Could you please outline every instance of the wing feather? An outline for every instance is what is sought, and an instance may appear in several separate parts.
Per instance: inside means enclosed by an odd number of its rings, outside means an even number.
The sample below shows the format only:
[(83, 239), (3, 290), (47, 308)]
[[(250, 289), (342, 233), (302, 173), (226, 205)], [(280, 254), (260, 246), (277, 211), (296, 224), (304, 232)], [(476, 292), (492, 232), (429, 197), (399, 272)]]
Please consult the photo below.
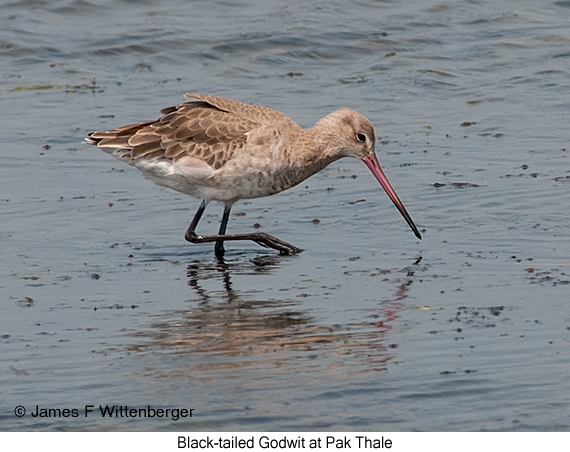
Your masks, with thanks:
[(247, 144), (249, 134), (261, 128), (270, 126), (278, 130), (281, 125), (301, 129), (298, 125), (285, 115), (269, 108), (250, 105), (216, 96), (190, 93), (184, 96), (198, 100), (185, 102), (175, 106), (165, 108), (161, 110), (162, 116), (155, 121), (151, 121), (123, 126), (110, 131), (89, 134), (88, 142), (103, 148), (123, 149), (130, 152), (130, 159), (165, 159), (178, 162), (182, 164), (201, 166), (206, 164), (215, 169), (219, 169), (238, 154)]

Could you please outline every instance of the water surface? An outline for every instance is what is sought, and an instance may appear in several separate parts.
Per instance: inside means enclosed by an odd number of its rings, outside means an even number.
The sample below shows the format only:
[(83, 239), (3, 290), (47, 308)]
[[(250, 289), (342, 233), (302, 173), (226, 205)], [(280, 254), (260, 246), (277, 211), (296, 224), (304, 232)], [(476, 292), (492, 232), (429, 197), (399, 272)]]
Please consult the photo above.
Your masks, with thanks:
[[(4, 256), (0, 262), (0, 420), (2, 430), (272, 430), (461, 430), (569, 430), (569, 218), (570, 169), (568, 164), (569, 2), (423, 1), (409, 5), (398, 2), (236, 2), (24, 1), (0, 5), (0, 94), (3, 108), (0, 160), (0, 239)], [(347, 106), (365, 114), (377, 127), (379, 162), (425, 237), (418, 241), (362, 163), (345, 158), (285, 194), (236, 204), (229, 232), (267, 231), (306, 250), (297, 256), (281, 257), (252, 243), (230, 243), (225, 261), (215, 260), (210, 245), (190, 245), (182, 238), (199, 201), (154, 185), (130, 167), (81, 142), (87, 132), (155, 118), (160, 108), (179, 103), (185, 91), (212, 93), (281, 110), (307, 128), (338, 107)], [(36, 406), (64, 409), (107, 404), (195, 409), (192, 419), (40, 418), (29, 415)], [(217, 229), (221, 206), (210, 206), (200, 227), (204, 233)], [(22, 419), (13, 415), (19, 404), (29, 411)]]

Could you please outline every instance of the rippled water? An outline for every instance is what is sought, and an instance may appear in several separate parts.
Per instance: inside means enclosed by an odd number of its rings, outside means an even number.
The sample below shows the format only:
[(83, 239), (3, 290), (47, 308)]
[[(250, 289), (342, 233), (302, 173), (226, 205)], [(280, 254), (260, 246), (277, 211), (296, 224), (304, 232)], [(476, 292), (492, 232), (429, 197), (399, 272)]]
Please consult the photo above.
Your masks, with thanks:
[[(453, 1), (257, 2), (43, 1), (6, 2), (0, 6), (0, 94), (2, 102), (0, 168), (0, 239), (4, 256), (0, 262), (0, 429), (13, 430), (569, 430), (570, 283), (568, 197), (570, 181), (568, 124), (570, 76), (570, 2)], [(254, 224), (306, 250), (296, 257), (280, 257), (251, 243), (230, 243), (225, 262), (217, 262), (209, 245), (189, 245), (182, 236), (199, 202), (156, 186), (111, 157), (81, 143), (85, 133), (158, 117), (158, 109), (180, 102), (185, 91), (205, 92), (276, 108), (306, 127), (343, 105), (365, 114), (376, 125), (380, 163), (425, 237), (418, 242), (365, 167), (353, 160), (341, 160), (296, 188), (273, 197), (236, 204), (229, 232), (252, 231)], [(106, 404), (194, 408), (192, 419), (42, 418), (30, 416), (36, 406), (63, 409)], [(221, 209), (212, 205), (200, 228), (215, 231)], [(18, 404), (29, 410), (23, 418), (13, 416)]]

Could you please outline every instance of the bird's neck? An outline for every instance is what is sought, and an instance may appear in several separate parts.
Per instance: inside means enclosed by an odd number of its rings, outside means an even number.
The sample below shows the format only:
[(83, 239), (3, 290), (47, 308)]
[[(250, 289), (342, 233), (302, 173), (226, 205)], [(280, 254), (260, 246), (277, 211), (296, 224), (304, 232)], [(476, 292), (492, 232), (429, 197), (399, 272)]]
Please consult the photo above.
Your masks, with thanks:
[(333, 162), (342, 157), (341, 151), (338, 144), (334, 140), (334, 134), (328, 132), (327, 128), (317, 127), (305, 130), (296, 138), (295, 143), (296, 151), (300, 157), (300, 164), (313, 174), (318, 172)]

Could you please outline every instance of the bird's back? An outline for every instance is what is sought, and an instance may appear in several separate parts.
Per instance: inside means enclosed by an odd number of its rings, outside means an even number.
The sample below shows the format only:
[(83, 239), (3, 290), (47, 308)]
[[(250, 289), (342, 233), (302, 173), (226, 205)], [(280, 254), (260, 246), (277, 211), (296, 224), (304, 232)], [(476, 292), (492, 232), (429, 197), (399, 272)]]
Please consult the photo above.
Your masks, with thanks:
[(156, 183), (199, 198), (226, 201), (230, 198), (256, 197), (275, 193), (289, 187), (287, 183), (274, 183), (268, 188), (264, 182), (271, 171), (271, 164), (279, 165), (275, 158), (290, 135), (302, 132), (301, 128), (287, 116), (270, 108), (251, 105), (212, 95), (189, 93), (186, 97), (199, 100), (187, 102), (161, 110), (162, 116), (156, 120), (124, 126), (109, 131), (95, 132), (88, 136), (87, 142), (140, 169), (147, 177)]

